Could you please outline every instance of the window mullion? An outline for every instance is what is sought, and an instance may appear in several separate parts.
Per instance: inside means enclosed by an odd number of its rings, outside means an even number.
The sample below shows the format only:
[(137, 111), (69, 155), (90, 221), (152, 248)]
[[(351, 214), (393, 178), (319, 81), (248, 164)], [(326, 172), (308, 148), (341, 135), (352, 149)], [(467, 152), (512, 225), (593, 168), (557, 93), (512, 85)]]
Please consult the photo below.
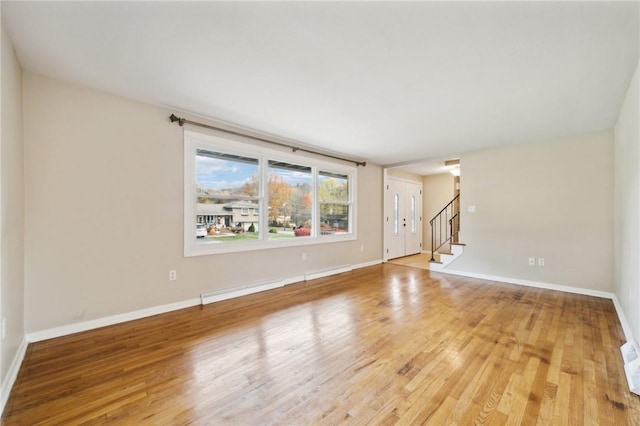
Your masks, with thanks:
[(269, 215), (268, 184), (267, 168), (268, 160), (263, 156), (259, 157), (260, 164), (260, 183), (260, 204), (259, 227), (259, 241), (266, 241), (268, 238), (268, 219)]
[(312, 166), (313, 173), (312, 186), (313, 196), (312, 223), (312, 232), (311, 237), (316, 239), (319, 235), (320, 223), (320, 206), (318, 184), (318, 174), (319, 170), (317, 166)]

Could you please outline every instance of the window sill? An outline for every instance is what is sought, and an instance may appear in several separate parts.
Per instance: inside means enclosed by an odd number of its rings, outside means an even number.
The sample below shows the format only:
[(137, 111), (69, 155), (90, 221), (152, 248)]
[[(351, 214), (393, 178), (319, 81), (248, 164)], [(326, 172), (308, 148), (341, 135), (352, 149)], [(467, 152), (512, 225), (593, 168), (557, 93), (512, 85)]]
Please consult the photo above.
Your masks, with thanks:
[(325, 235), (315, 237), (298, 237), (287, 239), (266, 240), (246, 242), (229, 242), (225, 243), (221, 242), (194, 242), (190, 244), (185, 243), (185, 248), (184, 257), (192, 257), (199, 256), (262, 250), (323, 244), (328, 243), (337, 243), (357, 240), (357, 236), (353, 233)]

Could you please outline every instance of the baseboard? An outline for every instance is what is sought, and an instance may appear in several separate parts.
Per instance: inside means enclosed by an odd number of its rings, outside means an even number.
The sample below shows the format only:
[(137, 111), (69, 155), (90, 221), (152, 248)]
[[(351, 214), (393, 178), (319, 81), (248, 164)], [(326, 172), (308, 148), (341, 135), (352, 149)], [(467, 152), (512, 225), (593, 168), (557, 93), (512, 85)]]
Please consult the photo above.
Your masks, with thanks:
[(0, 416), (2, 416), (6, 404), (25, 356), (28, 345), (27, 339), (25, 335), (22, 339), (14, 357), (10, 365), (4, 380), (3, 379), (0, 398)]
[(58, 337), (108, 326), (160, 314), (198, 305), (201, 303), (200, 298), (196, 298), (174, 303), (157, 306), (127, 313), (110, 316), (97, 319), (53, 328), (26, 334), (27, 342), (31, 343)]
[(260, 292), (302, 282), (309, 280), (328, 276), (351, 271), (352, 270), (381, 264), (383, 260), (376, 260), (355, 265), (346, 265), (319, 271), (308, 273), (303, 276), (297, 276), (284, 279), (271, 280), (267, 282), (244, 286), (232, 289), (209, 293), (201, 295), (202, 305), (230, 299)]
[[(632, 329), (625, 315), (622, 307), (618, 299), (616, 294), (614, 292), (612, 299), (620, 322), (627, 342), (634, 342), (636, 341), (633, 335)], [(640, 349), (639, 347), (635, 349)]]
[(201, 297), (201, 304), (203, 305), (231, 299), (269, 290), (304, 281), (304, 276), (298, 276), (285, 279), (279, 278), (275, 280), (270, 280), (265, 282), (261, 282), (226, 290), (202, 294)]
[(432, 271), (434, 273), (440, 273), (463, 276), (472, 278), (476, 278), (485, 280), (502, 282), (512, 284), (564, 292), (591, 296), (609, 299), (613, 299), (614, 295), (613, 293), (595, 290), (566, 286), (557, 284), (539, 282), (513, 278), (468, 272), (447, 269)]
[(347, 272), (351, 272), (353, 269), (351, 265), (340, 265), (342, 266), (333, 267), (328, 269), (320, 270), (308, 273), (305, 274), (305, 280), (307, 281), (311, 280), (325, 277), (342, 273)]
[(372, 266), (378, 265), (383, 263), (383, 261), (382, 259), (378, 259), (373, 261), (361, 263), (360, 264), (352, 265), (351, 266), (352, 269), (358, 269), (367, 267)]

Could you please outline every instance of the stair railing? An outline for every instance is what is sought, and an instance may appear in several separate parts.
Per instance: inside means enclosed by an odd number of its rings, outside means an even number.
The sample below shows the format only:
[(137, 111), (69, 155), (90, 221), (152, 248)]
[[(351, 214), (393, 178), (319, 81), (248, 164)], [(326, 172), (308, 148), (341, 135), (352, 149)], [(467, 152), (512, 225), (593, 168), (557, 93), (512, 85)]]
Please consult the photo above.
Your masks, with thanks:
[(430, 220), (431, 232), (431, 261), (435, 261), (434, 255), (437, 250), (447, 243), (456, 243), (458, 240), (458, 234), (460, 229), (459, 212), (459, 193), (437, 214)]

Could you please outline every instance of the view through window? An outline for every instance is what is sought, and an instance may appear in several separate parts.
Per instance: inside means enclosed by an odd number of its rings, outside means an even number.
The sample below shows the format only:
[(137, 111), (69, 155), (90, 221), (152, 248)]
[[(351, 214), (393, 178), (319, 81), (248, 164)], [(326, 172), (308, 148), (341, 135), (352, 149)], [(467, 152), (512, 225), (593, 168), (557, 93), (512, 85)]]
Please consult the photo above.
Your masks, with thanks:
[(354, 195), (356, 167), (335, 165), (309, 158), (288, 159), (291, 155), (265, 149), (257, 150), (251, 146), (202, 135), (185, 131), (185, 255), (192, 255), (264, 248), (286, 245), (295, 245), (355, 238), (354, 225)]

